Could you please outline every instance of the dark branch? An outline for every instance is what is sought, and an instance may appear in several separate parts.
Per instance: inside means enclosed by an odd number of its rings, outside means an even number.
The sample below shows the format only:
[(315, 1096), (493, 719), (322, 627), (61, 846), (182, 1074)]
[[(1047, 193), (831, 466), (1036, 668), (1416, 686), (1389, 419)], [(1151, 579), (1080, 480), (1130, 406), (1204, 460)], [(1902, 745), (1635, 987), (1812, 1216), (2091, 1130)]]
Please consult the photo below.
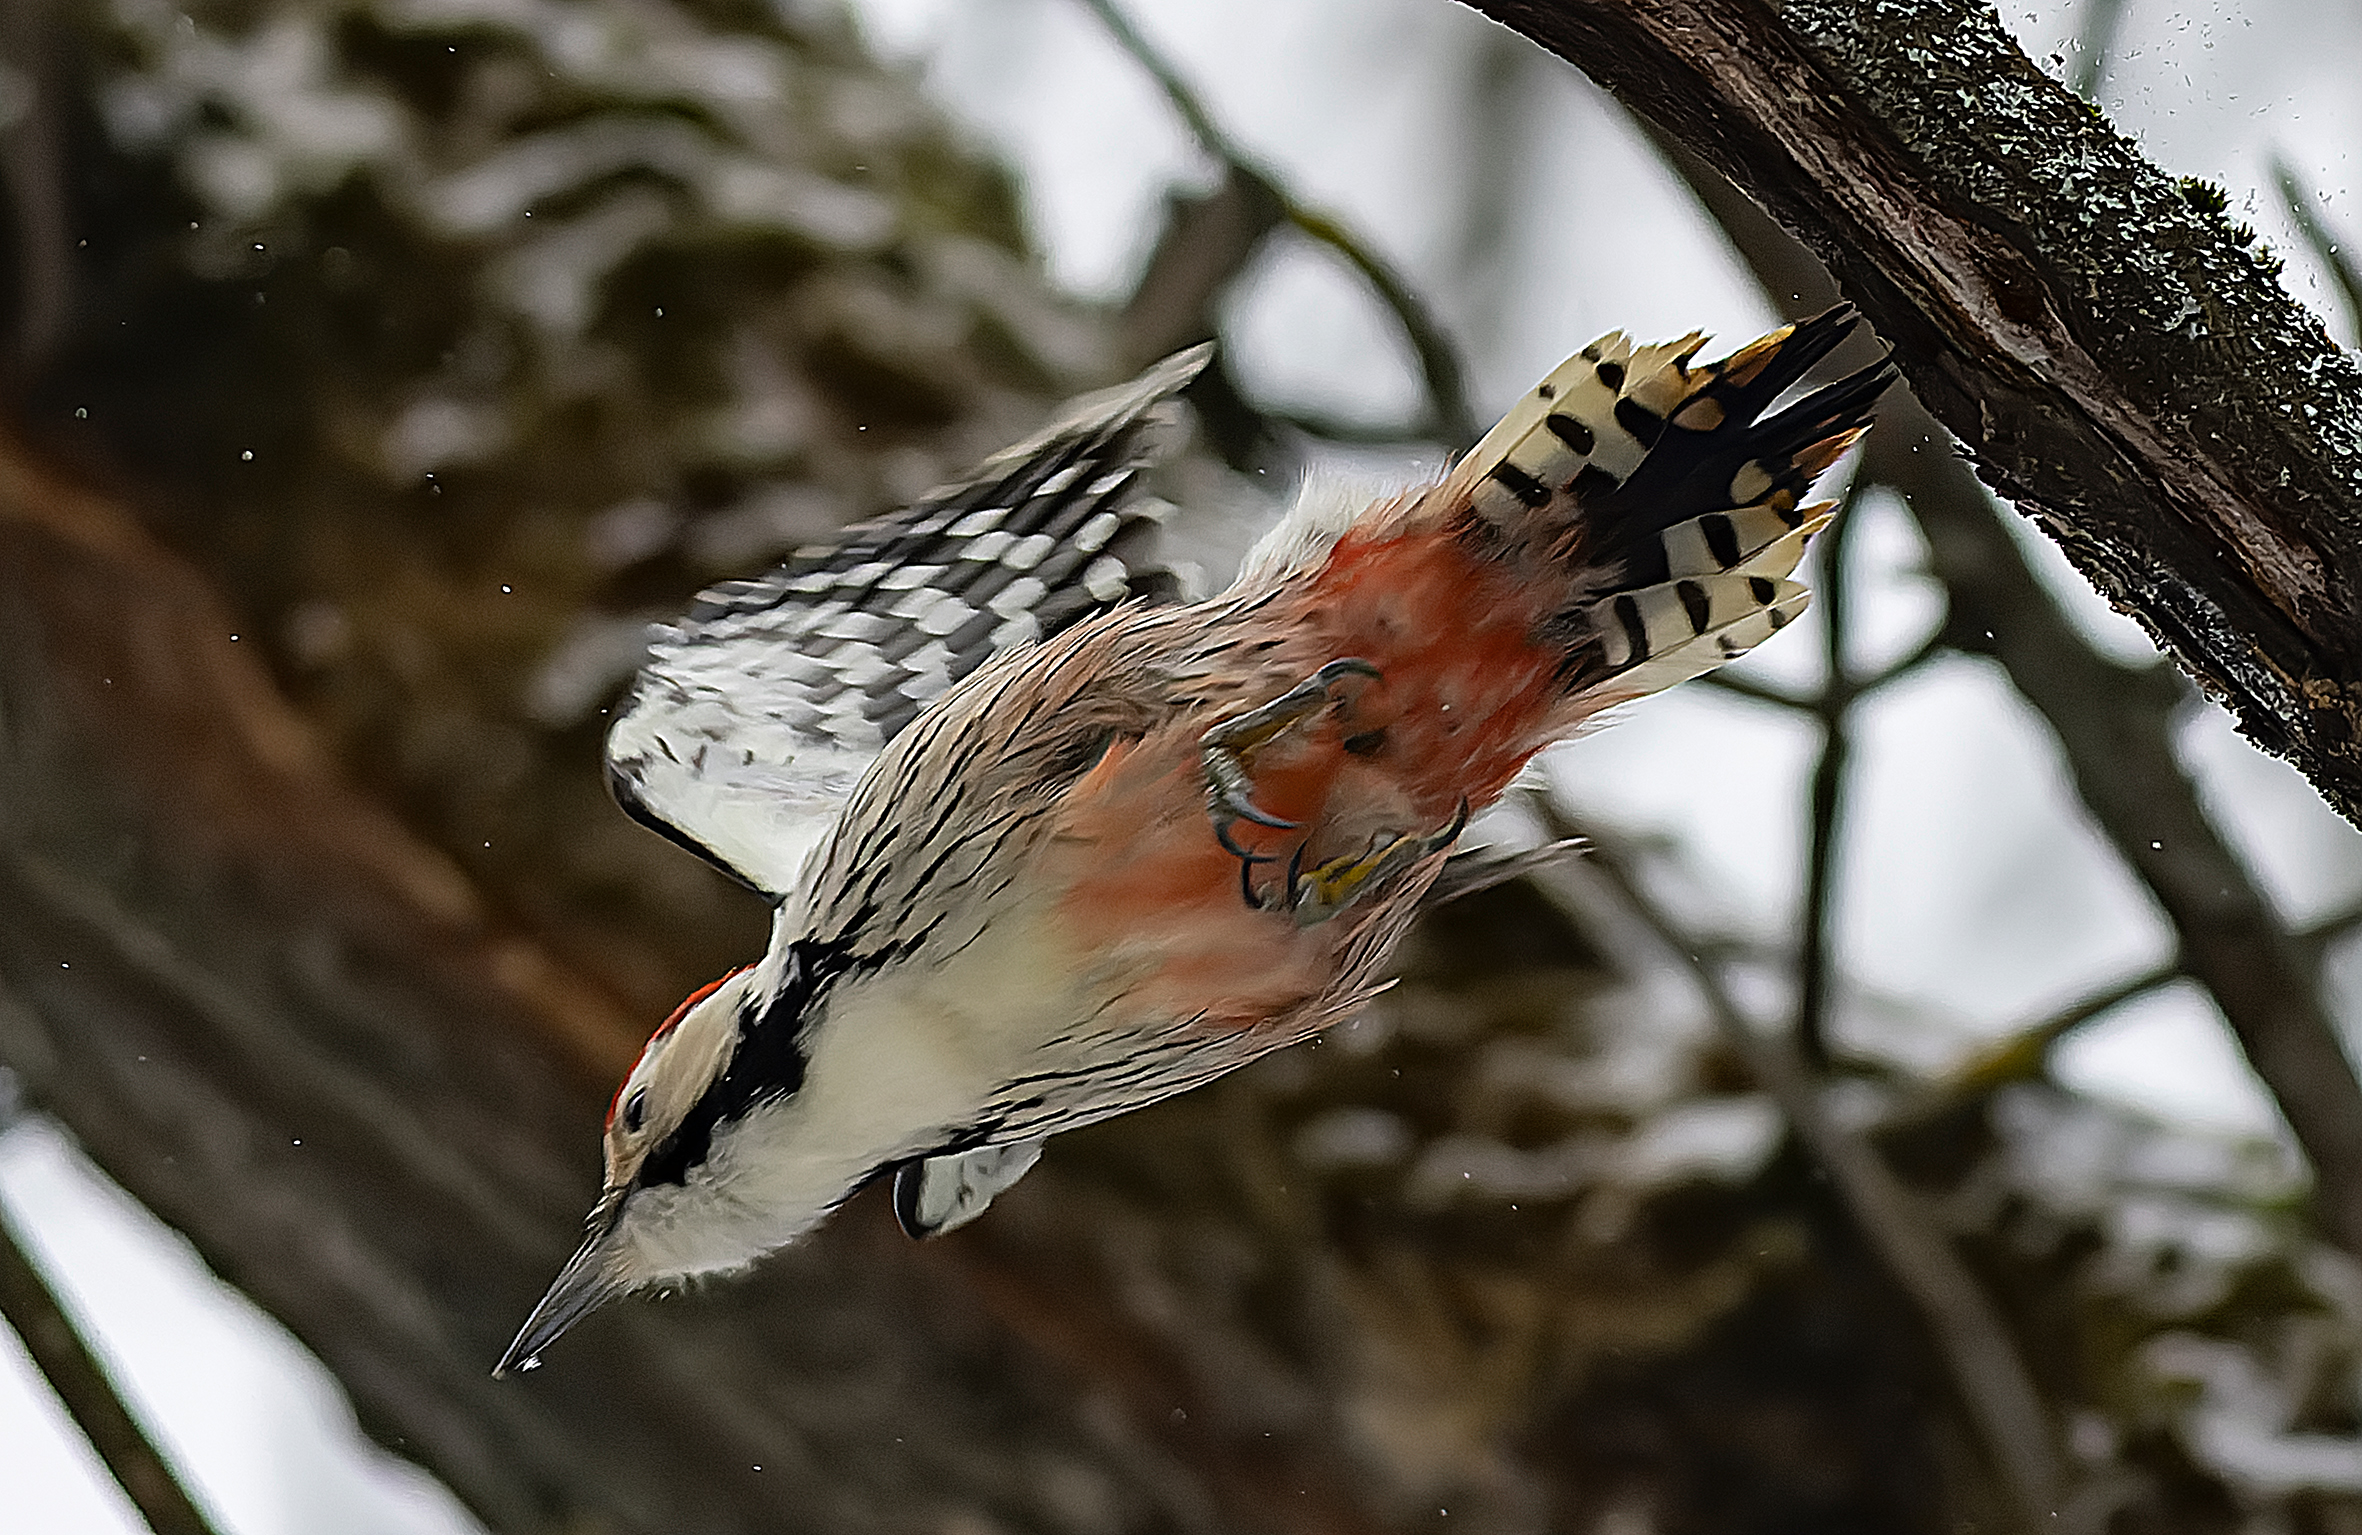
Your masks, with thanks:
[[(2285, 931), (2258, 885), (2206, 816), (2173, 748), (2173, 722), (2188, 695), (2164, 667), (2129, 668), (2094, 651), (2041, 586), (1993, 504), (1916, 401), (1891, 396), (1866, 451), (1861, 475), (1900, 493), (1929, 543), (1931, 567), (1949, 595), (1948, 635), (1976, 637), (2055, 733), (2079, 795), (2098, 827), (2156, 900), (2175, 930), (2184, 970), (2208, 989), (2310, 1159), (2317, 1182), (2315, 1201), (2324, 1231), (2347, 1250), (2362, 1253), (2362, 1089), (2320, 995), (2317, 948)], [(1832, 299), (1834, 286), (1805, 250), (1693, 155), (1673, 160), (1774, 300), (1792, 313), (1816, 311)]]
[(1214, 190), (1201, 195), (1169, 195), (1164, 228), (1144, 273), (1119, 319), (1127, 369), (1132, 371), (1213, 335), (1216, 303), (1270, 233), (1286, 221), (1286, 210), (1267, 181), (1231, 170)]
[(2362, 371), (2276, 283), (2273, 265), (2223, 213), (2219, 192), (2167, 177), (2073, 93), (2025, 60), (1988, 6), (1967, 0), (1798, 0), (1779, 8), (1738, 0), (1475, 0), (1479, 8), (1569, 59), (1739, 183), (1823, 258), (1900, 354), (1918, 396), (1976, 452), (1983, 477), (2034, 515), (2083, 571), (2230, 707), (2252, 739), (2295, 762), (2348, 819), (2362, 819)]
[(1808, 791), (1809, 829), (1806, 880), (1798, 945), (1798, 987), (1794, 1031), (1798, 1050), (1814, 1070), (1824, 1070), (1829, 1062), (1828, 1029), (1833, 973), (1835, 877), (1844, 787), (1852, 747), (1848, 716), (1853, 697), (1847, 659), (1850, 609), (1846, 553), (1854, 520), (1849, 508), (1823, 536), (1818, 601), (1823, 617), (1825, 679), (1815, 708), (1823, 738)]
[(1707, 673), (1693, 681), (1693, 685), (1727, 693), (1788, 711), (1817, 715), (1818, 705), (1815, 698), (1797, 695), (1782, 689), (1733, 672), (1726, 668)]
[(126, 1405), (105, 1370), (86, 1346), (62, 1304), (22, 1247), (5, 1213), (0, 1211), (0, 1318), (15, 1332), (73, 1420), (155, 1535), (214, 1535), (214, 1529)]

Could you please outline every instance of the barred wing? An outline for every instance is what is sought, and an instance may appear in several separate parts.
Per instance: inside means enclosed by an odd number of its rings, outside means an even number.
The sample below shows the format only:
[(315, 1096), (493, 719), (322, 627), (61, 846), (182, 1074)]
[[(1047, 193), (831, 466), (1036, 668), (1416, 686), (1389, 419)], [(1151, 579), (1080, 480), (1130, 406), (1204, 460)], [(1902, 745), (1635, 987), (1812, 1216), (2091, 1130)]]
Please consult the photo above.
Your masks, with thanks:
[(1165, 508), (1142, 493), (1143, 473), (1170, 448), (1176, 395), (1202, 368), (1211, 350), (1203, 346), (1172, 356), (1129, 384), (1075, 401), (1055, 425), (986, 461), (974, 477), (893, 515), (848, 529), (844, 542), (750, 581), (724, 583), (702, 594), (685, 619), (653, 631), (650, 656), (607, 739), (609, 785), (627, 813), (760, 891), (784, 896), (863, 771), (889, 739), (936, 697), (999, 651), (1047, 636), (1088, 614), (1133, 597), (1167, 601), (1176, 595), (1170, 571), (1146, 561), (1140, 547)]

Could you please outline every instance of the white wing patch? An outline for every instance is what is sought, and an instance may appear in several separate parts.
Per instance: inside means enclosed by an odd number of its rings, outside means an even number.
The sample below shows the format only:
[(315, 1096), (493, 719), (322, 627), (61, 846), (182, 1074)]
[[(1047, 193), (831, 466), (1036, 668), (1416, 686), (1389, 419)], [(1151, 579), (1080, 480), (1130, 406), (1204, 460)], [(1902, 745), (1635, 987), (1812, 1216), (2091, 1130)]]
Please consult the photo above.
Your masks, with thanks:
[(649, 658), (607, 738), (609, 784), (628, 813), (767, 895), (785, 896), (869, 762), (921, 710), (995, 653), (1042, 638), (1089, 614), (1129, 599), (1171, 600), (1175, 579), (1142, 548), (1166, 508), (1143, 492), (1144, 472), (1168, 452), (1178, 411), (1171, 400), (1206, 363), (1209, 347), (1170, 357), (1131, 383), (1073, 402), (1053, 426), (988, 460), (968, 482), (935, 492), (905, 511), (848, 529), (838, 546), (806, 554), (760, 578), (711, 588), (682, 621), (653, 630)]

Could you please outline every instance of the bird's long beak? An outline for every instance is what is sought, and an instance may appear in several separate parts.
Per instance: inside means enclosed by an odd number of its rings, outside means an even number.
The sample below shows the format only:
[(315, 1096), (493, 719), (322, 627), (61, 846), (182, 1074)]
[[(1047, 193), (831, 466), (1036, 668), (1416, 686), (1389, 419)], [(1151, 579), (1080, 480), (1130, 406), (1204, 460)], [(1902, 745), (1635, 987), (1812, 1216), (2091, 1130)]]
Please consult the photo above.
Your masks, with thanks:
[(492, 1372), (495, 1379), (538, 1367), (540, 1353), (583, 1316), (629, 1288), (616, 1272), (613, 1238), (628, 1190), (610, 1190), (593, 1210), (587, 1236), (556, 1277)]

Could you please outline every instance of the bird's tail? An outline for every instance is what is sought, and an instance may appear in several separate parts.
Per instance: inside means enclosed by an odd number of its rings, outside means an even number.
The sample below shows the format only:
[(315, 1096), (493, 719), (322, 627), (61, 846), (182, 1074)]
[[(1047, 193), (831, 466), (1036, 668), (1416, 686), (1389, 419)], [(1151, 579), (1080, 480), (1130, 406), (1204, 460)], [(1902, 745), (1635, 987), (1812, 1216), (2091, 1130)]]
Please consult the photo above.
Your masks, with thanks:
[(1556, 629), (1565, 636), (1565, 688), (1592, 706), (1658, 691), (1739, 656), (1804, 611), (1810, 592), (1792, 576), (1810, 537), (1830, 520), (1834, 502), (1804, 503), (1810, 484), (1868, 429), (1872, 404), (1897, 375), (1884, 359), (1773, 410), (1783, 396), (1861, 323), (1855, 311), (1844, 306), (1765, 336), (1716, 363), (1693, 364), (1704, 337), (1639, 347), (1617, 332), (1585, 348), (1526, 396), (1454, 469), (1432, 504), (1463, 508), (1480, 539), (1506, 541), (1567, 581)]

